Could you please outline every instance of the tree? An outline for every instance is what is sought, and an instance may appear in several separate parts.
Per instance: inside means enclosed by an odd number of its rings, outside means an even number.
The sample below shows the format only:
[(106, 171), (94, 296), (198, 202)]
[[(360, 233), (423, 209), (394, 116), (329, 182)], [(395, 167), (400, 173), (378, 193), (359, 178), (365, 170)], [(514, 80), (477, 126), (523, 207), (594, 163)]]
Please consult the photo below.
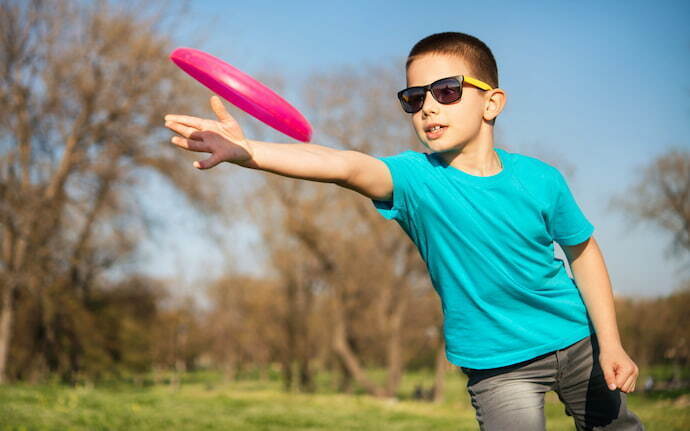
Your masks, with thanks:
[(271, 361), (276, 358), (276, 351), (281, 349), (286, 343), (282, 331), (283, 317), (286, 312), (286, 305), (279, 293), (279, 288), (275, 281), (267, 278), (257, 278), (232, 274), (226, 274), (208, 287), (208, 295), (212, 305), (204, 316), (205, 326), (204, 330), (208, 337), (209, 352), (215, 365), (222, 369), (227, 379), (234, 378), (249, 364), (257, 365), (265, 377)]
[[(183, 160), (181, 153), (161, 147), (168, 135), (162, 127), (164, 114), (200, 99), (198, 88), (166, 59), (172, 47), (164, 28), (170, 15), (152, 10), (142, 3), (133, 8), (114, 6), (107, 2), (0, 0), (0, 132), (0, 242), (2, 246), (0, 257), (0, 382), (6, 378), (8, 355), (12, 354), (12, 336), (16, 310), (23, 309), (37, 326), (27, 336), (37, 341), (33, 348), (49, 370), (71, 375), (77, 372), (84, 349), (74, 328), (82, 323), (77, 320), (90, 313), (91, 289), (104, 283), (106, 271), (113, 268), (135, 249), (137, 241), (147, 230), (134, 196), (138, 183), (155, 174), (164, 178), (203, 211), (217, 210), (212, 189), (193, 179), (193, 170), (178, 169)], [(72, 339), (69, 360), (60, 353), (65, 339)], [(67, 303), (80, 312), (63, 313)]]
[[(690, 251), (690, 151), (683, 148), (672, 148), (652, 161), (643, 170), (638, 182), (623, 194), (612, 198), (610, 202), (610, 209), (624, 212), (633, 223), (647, 221), (655, 224), (672, 235), (672, 241), (669, 255), (679, 258)], [(631, 345), (638, 346), (643, 362), (658, 363), (666, 359), (671, 359), (675, 366), (675, 374), (679, 375), (679, 364), (688, 364), (690, 335), (688, 334), (687, 309), (689, 294), (688, 286), (690, 279), (686, 279), (679, 284), (681, 288), (668, 298), (658, 299), (650, 303), (644, 301), (638, 304), (625, 304), (629, 322), (623, 324)]]
[(637, 183), (623, 194), (612, 198), (609, 205), (610, 209), (622, 212), (629, 216), (629, 220), (633, 222), (647, 221), (654, 223), (671, 234), (673, 238), (671, 248), (673, 254), (690, 252), (690, 151), (682, 148), (672, 148), (652, 161), (643, 171)]
[[(396, 225), (378, 215), (370, 202), (361, 196), (334, 186), (280, 177), (266, 174), (263, 183), (250, 195), (246, 207), (252, 210), (253, 221), (259, 226), (273, 266), (278, 269), (280, 283), (284, 286), (284, 297), (292, 311), (287, 314), (286, 336), (295, 346), (285, 352), (287, 357), (282, 363), (289, 364), (295, 359), (305, 382), (309, 382), (309, 346), (314, 335), (305, 330), (314, 313), (321, 313), (328, 317), (330, 346), (341, 364), (344, 375), (341, 391), (349, 387), (349, 379), (353, 379), (368, 392), (377, 396), (395, 396), (405, 364), (405, 325), (410, 314), (409, 305), (421, 290), (431, 291), (425, 267), (414, 245)], [(357, 150), (376, 155), (412, 147), (416, 141), (394, 98), (398, 72), (387, 66), (371, 66), (317, 74), (310, 77), (303, 93), (315, 131), (313, 142), (335, 148)], [(382, 363), (388, 371), (385, 383), (377, 383), (366, 374), (366, 364)], [(327, 309), (313, 309), (315, 295), (328, 298)], [(289, 254), (274, 251), (290, 249)], [(374, 84), (369, 76), (378, 76)], [(424, 334), (427, 327), (416, 329)], [(298, 276), (306, 270), (307, 276)]]

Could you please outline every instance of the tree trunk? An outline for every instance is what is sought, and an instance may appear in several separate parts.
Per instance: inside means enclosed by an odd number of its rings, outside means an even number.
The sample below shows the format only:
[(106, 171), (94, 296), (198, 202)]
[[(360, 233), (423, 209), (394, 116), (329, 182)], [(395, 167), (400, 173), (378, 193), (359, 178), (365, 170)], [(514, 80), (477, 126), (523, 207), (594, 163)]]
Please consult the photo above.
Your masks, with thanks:
[(281, 362), (281, 365), (283, 377), (283, 387), (285, 392), (291, 392), (293, 378), (292, 363), (284, 357)]
[(388, 336), (388, 363), (386, 392), (388, 397), (393, 397), (398, 389), (402, 375), (403, 369), (402, 346), (402, 329), (407, 303), (407, 297), (399, 291), (398, 300), (392, 313), (389, 319), (389, 326), (390, 330)]
[(365, 372), (347, 342), (347, 336), (344, 312), (344, 305), (341, 301), (337, 301), (334, 305), (334, 327), (333, 346), (334, 350), (341, 358), (345, 366), (356, 382), (361, 385), (364, 389), (368, 393), (377, 397), (386, 397), (386, 391), (381, 387), (377, 385), (367, 377)]
[(12, 334), (12, 329), (14, 317), (14, 299), (18, 284), (17, 274), (19, 273), (19, 269), (23, 268), (27, 245), (26, 241), (22, 238), (17, 239), (14, 232), (9, 228), (5, 226), (3, 238), (3, 260), (9, 269), (8, 274), (5, 278), (5, 286), (2, 292), (2, 303), (0, 310), (0, 384), (7, 382), (7, 365)]
[(309, 361), (308, 357), (302, 356), (299, 360), (299, 382), (300, 390), (311, 393), (315, 391), (314, 381), (313, 376), (311, 370), (309, 366)]
[(299, 378), (299, 390), (311, 393), (315, 391), (313, 374), (310, 368), (311, 351), (311, 334), (309, 329), (308, 320), (313, 302), (312, 294), (308, 284), (300, 281), (298, 291), (298, 302), (299, 309), (297, 325), (297, 334), (299, 334), (298, 347), (297, 354)]
[(297, 329), (299, 315), (297, 305), (297, 285), (294, 279), (288, 279), (286, 283), (287, 309), (287, 314), (285, 317), (285, 327), (287, 343), (287, 348), (284, 352), (285, 357), (283, 359), (284, 375), (286, 379), (284, 387), (287, 392), (291, 392), (294, 378), (293, 371), (293, 365), (296, 357)]
[(0, 310), (0, 384), (6, 383), (6, 368), (9, 351), (11, 337), (13, 316), (13, 300), (15, 287), (13, 282), (6, 283), (2, 292), (2, 304)]
[(345, 364), (341, 356), (337, 354), (336, 358), (337, 364), (336, 368), (340, 371), (340, 379), (336, 387), (337, 392), (341, 393), (345, 393), (349, 394), (352, 390), (352, 383), (353, 381), (352, 376)]
[(435, 379), (433, 393), (433, 401), (436, 403), (442, 402), (444, 397), (444, 386), (445, 374), (447, 366), (447, 361), (445, 353), (445, 343), (442, 330), (439, 332), (440, 338), (436, 356)]

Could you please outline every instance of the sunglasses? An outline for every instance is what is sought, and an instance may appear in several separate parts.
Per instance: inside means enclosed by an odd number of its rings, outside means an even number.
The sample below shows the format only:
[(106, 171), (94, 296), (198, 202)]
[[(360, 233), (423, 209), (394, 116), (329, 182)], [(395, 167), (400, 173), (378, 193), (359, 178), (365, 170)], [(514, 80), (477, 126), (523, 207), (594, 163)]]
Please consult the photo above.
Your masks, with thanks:
[(483, 90), (490, 90), (493, 88), (484, 82), (477, 79), (462, 75), (458, 76), (443, 78), (425, 86), (418, 86), (406, 88), (396, 93), (404, 111), (408, 113), (415, 113), (423, 107), (427, 91), (430, 91), (435, 100), (442, 104), (449, 104), (460, 100), (462, 93), (462, 85), (464, 81)]

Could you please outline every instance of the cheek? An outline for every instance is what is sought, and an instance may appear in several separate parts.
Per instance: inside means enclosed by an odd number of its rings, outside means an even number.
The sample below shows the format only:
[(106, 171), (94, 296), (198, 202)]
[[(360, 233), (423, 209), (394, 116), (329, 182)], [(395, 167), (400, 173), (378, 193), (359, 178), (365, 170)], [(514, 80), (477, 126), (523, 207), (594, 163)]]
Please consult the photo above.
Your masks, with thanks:
[(449, 117), (454, 119), (452, 121), (455, 126), (460, 129), (472, 129), (476, 127), (481, 123), (483, 116), (482, 105), (477, 103), (473, 104), (468, 104), (462, 105), (454, 105), (449, 113)]
[(485, 101), (483, 97), (477, 96), (468, 101), (469, 102), (467, 106), (465, 115), (473, 121), (480, 122), (482, 120), (485, 108)]
[(419, 134), (423, 135), (423, 125), (421, 118), (417, 118), (416, 119), (417, 115), (416, 113), (414, 118), (413, 116), (412, 123), (413, 127), (415, 131), (419, 136)]
[(413, 118), (412, 123), (413, 128), (418, 141), (427, 148), (431, 149), (428, 145), (425, 140), (425, 133), (424, 133), (421, 120), (417, 121)]

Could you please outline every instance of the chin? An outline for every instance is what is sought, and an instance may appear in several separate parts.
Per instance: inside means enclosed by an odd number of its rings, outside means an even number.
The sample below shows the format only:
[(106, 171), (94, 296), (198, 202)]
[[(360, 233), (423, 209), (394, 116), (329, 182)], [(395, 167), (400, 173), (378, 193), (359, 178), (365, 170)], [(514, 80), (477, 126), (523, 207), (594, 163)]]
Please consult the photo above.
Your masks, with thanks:
[(425, 147), (433, 152), (443, 151), (443, 144), (439, 144), (441, 143), (437, 141), (428, 141), (420, 135), (418, 133), (417, 138), (418, 136), (418, 141)]
[(443, 147), (438, 145), (439, 144), (435, 143), (431, 142), (433, 143), (428, 143), (424, 144), (432, 151), (435, 152), (441, 152), (443, 151)]
[(437, 141), (431, 141), (429, 142), (423, 141), (423, 144), (428, 148), (434, 152), (439, 152), (439, 153), (458, 149), (456, 145), (446, 143)]
[(427, 148), (433, 152), (439, 152), (456, 151), (462, 148), (464, 146), (457, 141), (458, 137), (456, 136), (443, 136), (438, 139), (434, 140), (427, 140), (425, 136), (417, 134), (419, 142)]

